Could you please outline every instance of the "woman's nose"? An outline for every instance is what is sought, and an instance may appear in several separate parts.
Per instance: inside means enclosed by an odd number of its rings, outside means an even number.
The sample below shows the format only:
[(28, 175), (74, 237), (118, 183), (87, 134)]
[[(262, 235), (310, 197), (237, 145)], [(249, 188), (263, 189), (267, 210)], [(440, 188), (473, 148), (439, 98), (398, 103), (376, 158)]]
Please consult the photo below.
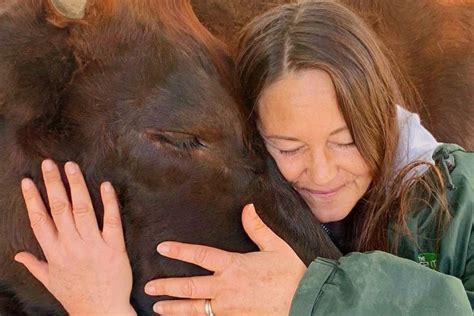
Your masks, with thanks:
[(330, 152), (326, 150), (320, 150), (320, 151), (313, 153), (310, 165), (308, 168), (312, 182), (319, 187), (323, 187), (332, 181), (336, 177), (337, 173), (337, 167), (336, 163), (332, 157)]

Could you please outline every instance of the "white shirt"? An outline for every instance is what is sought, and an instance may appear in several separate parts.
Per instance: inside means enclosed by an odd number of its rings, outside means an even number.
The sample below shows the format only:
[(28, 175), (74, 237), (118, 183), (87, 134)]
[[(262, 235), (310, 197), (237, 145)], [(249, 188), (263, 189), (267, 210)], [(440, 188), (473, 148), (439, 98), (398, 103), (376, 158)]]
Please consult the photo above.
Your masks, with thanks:
[[(394, 163), (394, 169), (396, 173), (398, 171), (409, 163), (416, 160), (420, 160), (434, 164), (432, 156), (435, 150), (440, 144), (427, 129), (422, 126), (418, 114), (408, 111), (397, 104), (397, 115), (399, 130), (399, 142)], [(426, 172), (427, 166), (421, 165), (417, 171)]]

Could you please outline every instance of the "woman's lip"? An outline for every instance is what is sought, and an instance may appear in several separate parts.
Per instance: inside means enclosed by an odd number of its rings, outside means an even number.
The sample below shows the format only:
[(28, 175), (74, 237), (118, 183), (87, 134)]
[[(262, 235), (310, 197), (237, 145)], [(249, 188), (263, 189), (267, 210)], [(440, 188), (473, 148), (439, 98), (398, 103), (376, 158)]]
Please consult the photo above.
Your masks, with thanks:
[(314, 190), (307, 188), (302, 188), (302, 190), (306, 191), (314, 195), (325, 197), (329, 197), (335, 195), (338, 191), (344, 187), (344, 185), (342, 185), (338, 187), (337, 188), (323, 191), (319, 190)]

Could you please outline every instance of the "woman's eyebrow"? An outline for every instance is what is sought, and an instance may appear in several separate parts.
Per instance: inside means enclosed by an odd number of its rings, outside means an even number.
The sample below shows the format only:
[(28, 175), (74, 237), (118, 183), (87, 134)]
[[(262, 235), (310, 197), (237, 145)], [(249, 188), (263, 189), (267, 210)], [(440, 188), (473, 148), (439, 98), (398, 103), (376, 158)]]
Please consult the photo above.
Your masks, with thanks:
[(264, 139), (277, 139), (282, 140), (295, 141), (299, 141), (299, 139), (292, 137), (283, 136), (277, 135), (262, 135)]
[[(282, 140), (295, 141), (299, 141), (299, 139), (292, 137), (276, 135), (261, 135), (266, 139), (275, 139)], [(333, 131), (329, 134), (331, 136), (347, 130), (348, 130), (348, 128), (347, 126), (343, 126)]]

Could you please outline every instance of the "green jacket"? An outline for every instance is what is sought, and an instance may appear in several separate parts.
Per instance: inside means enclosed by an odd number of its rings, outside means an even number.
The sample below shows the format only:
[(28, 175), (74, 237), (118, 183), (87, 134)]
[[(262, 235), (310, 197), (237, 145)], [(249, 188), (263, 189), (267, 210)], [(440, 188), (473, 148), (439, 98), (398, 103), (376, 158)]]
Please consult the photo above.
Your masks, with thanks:
[(437, 207), (427, 208), (411, 214), (407, 224), (417, 240), (418, 246), (407, 238), (401, 240), (399, 257), (380, 251), (363, 253), (353, 252), (336, 261), (318, 257), (309, 267), (300, 283), (293, 299), (290, 315), (300, 316), (311, 315), (461, 315), (471, 315), (474, 304), (474, 238), (471, 238), (474, 226), (474, 153), (464, 151), (461, 147), (454, 145), (442, 145), (437, 148), (433, 157), (446, 173), (448, 186), (447, 195), (451, 213), (453, 217), (442, 238), (438, 250), (431, 236), (433, 231), (429, 224)]

